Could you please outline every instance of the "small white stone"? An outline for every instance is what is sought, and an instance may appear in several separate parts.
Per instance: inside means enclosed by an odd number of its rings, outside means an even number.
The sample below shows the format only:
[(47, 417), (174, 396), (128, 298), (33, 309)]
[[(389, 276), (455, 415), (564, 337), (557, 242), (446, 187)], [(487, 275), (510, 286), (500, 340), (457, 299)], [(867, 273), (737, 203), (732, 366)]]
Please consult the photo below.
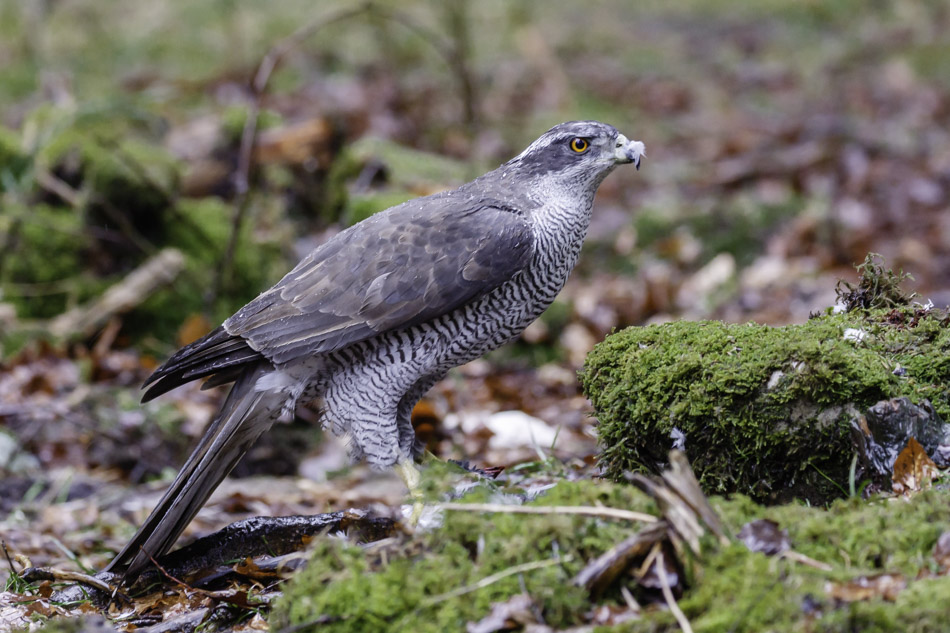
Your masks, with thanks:
[(846, 340), (857, 341), (862, 341), (867, 336), (867, 332), (863, 329), (851, 328), (846, 328), (843, 334), (843, 338)]
[(767, 389), (772, 390), (776, 388), (785, 374), (782, 370), (775, 370), (771, 375), (767, 384)]
[(494, 433), (489, 442), (491, 448), (501, 449), (521, 446), (536, 447), (547, 449), (553, 445), (557, 436), (557, 430), (541, 419), (529, 415), (521, 411), (513, 410), (499, 412), (492, 415), (485, 421), (485, 426)]

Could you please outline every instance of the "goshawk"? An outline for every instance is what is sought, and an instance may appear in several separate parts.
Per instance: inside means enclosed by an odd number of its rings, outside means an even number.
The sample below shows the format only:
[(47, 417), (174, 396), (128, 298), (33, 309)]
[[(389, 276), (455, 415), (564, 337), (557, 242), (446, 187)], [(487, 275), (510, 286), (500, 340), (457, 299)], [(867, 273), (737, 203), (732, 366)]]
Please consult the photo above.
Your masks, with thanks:
[(413, 489), (412, 460), (418, 449), (409, 417), (415, 404), (451, 368), (472, 360), (513, 339), (552, 303), (574, 266), (588, 228), (594, 196), (599, 184), (618, 164), (632, 163), (638, 167), (645, 145), (628, 139), (612, 126), (593, 121), (576, 121), (554, 126), (518, 155), (498, 168), (462, 186), (387, 209), (339, 233), (313, 251), (275, 285), (258, 296), (207, 336), (179, 350), (148, 379), (144, 402), (194, 379), (208, 378), (207, 386), (234, 383), (224, 404), (168, 490), (137, 533), (106, 569), (134, 576), (168, 550), (214, 490), (258, 437), (276, 421), (291, 418), (298, 402), (320, 399), (324, 426), (348, 439), (353, 455), (379, 467), (397, 466)]

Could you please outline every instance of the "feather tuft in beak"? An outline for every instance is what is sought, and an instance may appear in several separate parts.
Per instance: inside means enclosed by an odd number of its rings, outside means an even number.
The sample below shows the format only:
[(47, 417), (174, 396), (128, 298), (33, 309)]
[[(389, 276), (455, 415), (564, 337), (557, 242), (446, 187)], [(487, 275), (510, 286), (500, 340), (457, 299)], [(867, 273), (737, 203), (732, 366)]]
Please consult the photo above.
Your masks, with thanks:
[(619, 164), (634, 163), (637, 170), (639, 170), (641, 158), (645, 156), (645, 146), (642, 142), (629, 140), (622, 134), (616, 138), (615, 152), (614, 159)]

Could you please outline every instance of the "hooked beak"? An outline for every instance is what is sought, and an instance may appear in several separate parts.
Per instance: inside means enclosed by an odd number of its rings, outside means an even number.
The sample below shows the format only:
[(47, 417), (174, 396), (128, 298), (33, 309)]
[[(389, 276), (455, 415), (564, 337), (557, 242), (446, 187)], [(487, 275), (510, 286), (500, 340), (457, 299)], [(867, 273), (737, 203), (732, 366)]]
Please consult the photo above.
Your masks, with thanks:
[(645, 157), (645, 147), (642, 142), (628, 140), (622, 133), (616, 138), (614, 158), (617, 164), (621, 164), (634, 163), (637, 170), (639, 170), (641, 157)]

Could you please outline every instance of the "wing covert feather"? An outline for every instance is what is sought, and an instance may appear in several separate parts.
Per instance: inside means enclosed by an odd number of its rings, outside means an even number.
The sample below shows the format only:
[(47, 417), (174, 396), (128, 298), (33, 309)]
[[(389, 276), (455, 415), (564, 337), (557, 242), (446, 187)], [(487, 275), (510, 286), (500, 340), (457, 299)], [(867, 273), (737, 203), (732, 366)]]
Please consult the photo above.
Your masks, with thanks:
[(277, 284), (260, 295), (226, 321), (224, 327), (230, 334), (243, 337), (256, 350), (277, 364), (305, 355), (328, 352), (388, 330), (411, 326), (445, 314), (504, 283), (527, 265), (534, 251), (532, 229), (523, 215), (488, 201), (467, 200), (465, 205), (450, 195), (439, 195), (413, 200), (375, 215), (341, 233), (313, 251)]

